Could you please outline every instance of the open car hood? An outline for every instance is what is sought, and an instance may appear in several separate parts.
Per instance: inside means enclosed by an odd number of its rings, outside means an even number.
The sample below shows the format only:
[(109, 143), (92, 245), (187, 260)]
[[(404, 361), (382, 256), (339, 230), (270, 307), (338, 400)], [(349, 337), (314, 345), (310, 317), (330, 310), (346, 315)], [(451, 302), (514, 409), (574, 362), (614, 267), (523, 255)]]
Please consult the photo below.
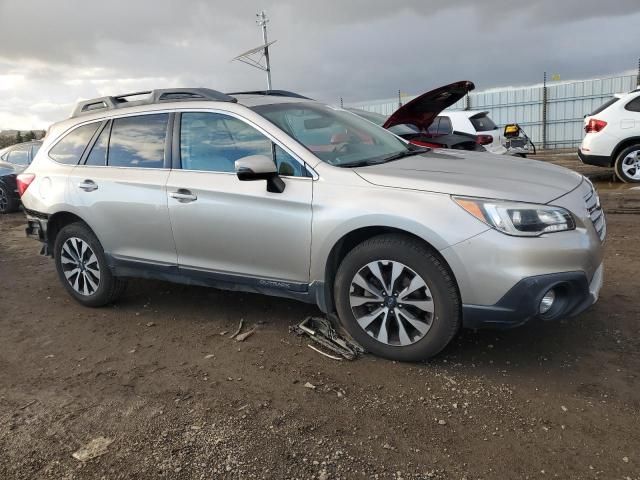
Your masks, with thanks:
[(382, 127), (389, 128), (401, 124), (414, 124), (422, 130), (426, 130), (431, 124), (436, 116), (444, 109), (454, 104), (469, 92), (475, 89), (475, 85), (469, 81), (459, 81), (438, 88), (425, 93), (417, 97), (395, 111), (386, 121)]

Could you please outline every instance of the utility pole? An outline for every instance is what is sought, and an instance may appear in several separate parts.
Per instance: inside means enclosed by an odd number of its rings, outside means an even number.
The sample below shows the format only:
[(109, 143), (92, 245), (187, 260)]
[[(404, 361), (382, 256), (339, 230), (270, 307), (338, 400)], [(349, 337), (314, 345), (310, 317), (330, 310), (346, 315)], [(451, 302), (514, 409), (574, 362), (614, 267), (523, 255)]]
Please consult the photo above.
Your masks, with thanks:
[(547, 72), (544, 72), (543, 80), (543, 84), (542, 113), (542, 139), (543, 149), (546, 149), (547, 145), (547, 93)]
[(271, 71), (270, 64), (269, 50), (269, 46), (267, 38), (267, 24), (269, 20), (264, 10), (259, 13), (255, 15), (259, 18), (256, 21), (258, 25), (262, 28), (264, 49), (264, 54), (266, 66), (265, 70), (267, 74), (267, 84), (268, 90), (272, 89)]

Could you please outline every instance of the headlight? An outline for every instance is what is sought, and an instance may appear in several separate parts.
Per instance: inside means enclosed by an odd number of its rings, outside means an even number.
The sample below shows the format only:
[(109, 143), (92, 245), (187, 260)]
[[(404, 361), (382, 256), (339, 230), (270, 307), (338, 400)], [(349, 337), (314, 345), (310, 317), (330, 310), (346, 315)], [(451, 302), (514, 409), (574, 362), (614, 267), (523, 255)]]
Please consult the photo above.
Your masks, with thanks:
[(481, 221), (508, 235), (521, 236), (538, 236), (544, 233), (566, 231), (575, 229), (575, 222), (570, 212), (563, 208), (554, 206), (501, 201), (462, 197), (453, 197), (454, 201), (466, 211)]

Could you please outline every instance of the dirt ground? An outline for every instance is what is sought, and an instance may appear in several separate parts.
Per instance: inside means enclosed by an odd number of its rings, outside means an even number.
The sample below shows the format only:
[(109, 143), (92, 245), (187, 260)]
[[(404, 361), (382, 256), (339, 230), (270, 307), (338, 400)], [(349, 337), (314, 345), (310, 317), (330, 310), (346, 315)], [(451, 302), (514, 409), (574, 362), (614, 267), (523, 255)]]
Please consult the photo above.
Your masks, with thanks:
[[(52, 260), (38, 255), (38, 243), (24, 238), (22, 213), (0, 217), (0, 479), (115, 479), (146, 478), (401, 479), (640, 479), (640, 333), (638, 215), (610, 215), (605, 283), (599, 303), (577, 318), (555, 323), (536, 323), (508, 332), (462, 332), (441, 356), (425, 364), (401, 364), (366, 356), (353, 362), (328, 360), (307, 347), (307, 342), (287, 332), (289, 326), (318, 311), (312, 306), (281, 299), (150, 281), (131, 281), (123, 299), (115, 307), (86, 309), (70, 299), (58, 282)], [(113, 440), (102, 456), (81, 463), (71, 454), (97, 436)], [(229, 338), (242, 318), (247, 326), (258, 324), (258, 331), (241, 344)]]

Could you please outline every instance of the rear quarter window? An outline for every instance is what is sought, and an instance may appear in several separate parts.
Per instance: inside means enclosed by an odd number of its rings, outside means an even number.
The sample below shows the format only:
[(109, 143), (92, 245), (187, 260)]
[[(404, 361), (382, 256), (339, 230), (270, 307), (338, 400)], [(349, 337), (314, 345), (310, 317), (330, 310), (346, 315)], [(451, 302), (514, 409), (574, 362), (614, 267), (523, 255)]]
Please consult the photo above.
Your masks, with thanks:
[(77, 165), (83, 153), (91, 139), (97, 130), (101, 122), (97, 122), (81, 126), (72, 131), (62, 138), (49, 152), (49, 157), (59, 163), (70, 165)]
[(497, 127), (495, 123), (486, 115), (479, 115), (468, 118), (472, 124), (474, 128), (477, 132), (481, 132), (495, 130)]
[(635, 112), (640, 112), (640, 96), (638, 96), (625, 105), (625, 109), (628, 111)]
[(589, 116), (597, 115), (618, 101), (620, 99), (617, 97), (613, 97), (589, 114)]

